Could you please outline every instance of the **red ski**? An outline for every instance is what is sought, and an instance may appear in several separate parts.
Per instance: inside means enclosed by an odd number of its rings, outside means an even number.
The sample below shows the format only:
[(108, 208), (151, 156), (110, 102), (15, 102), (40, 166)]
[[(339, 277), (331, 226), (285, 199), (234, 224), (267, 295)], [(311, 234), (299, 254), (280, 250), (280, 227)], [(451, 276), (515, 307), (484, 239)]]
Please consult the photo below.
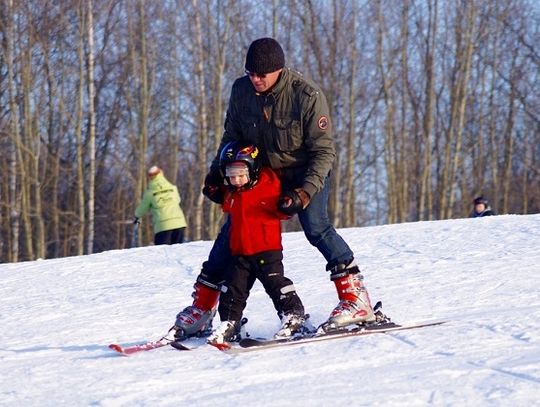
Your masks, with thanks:
[(123, 355), (127, 356), (143, 351), (147, 351), (166, 346), (171, 344), (172, 340), (165, 337), (157, 341), (153, 341), (126, 347), (114, 343), (107, 346), (111, 349)]
[(220, 350), (221, 351), (227, 351), (231, 350), (232, 346), (230, 343), (226, 342), (222, 343), (207, 343), (210, 345)]
[(130, 346), (123, 346), (119, 344), (114, 343), (109, 345), (108, 347), (122, 355), (127, 356), (143, 351), (147, 351), (155, 349), (169, 345), (175, 341), (174, 337), (174, 333), (176, 332), (174, 325), (168, 332), (165, 336), (158, 340)]

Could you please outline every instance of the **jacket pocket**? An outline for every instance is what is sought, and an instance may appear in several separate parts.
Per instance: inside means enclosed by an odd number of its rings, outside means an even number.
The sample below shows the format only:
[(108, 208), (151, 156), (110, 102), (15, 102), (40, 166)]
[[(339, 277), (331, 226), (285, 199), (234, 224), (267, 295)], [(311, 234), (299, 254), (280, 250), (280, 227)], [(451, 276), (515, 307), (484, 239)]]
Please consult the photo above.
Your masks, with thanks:
[(303, 140), (302, 130), (300, 121), (290, 118), (279, 118), (274, 121), (277, 133), (275, 140), (278, 150), (288, 152), (296, 150), (302, 146)]
[(242, 140), (246, 142), (252, 143), (257, 145), (259, 140), (258, 139), (258, 135), (260, 131), (259, 126), (259, 118), (253, 115), (249, 114), (243, 114), (242, 117), (241, 122)]

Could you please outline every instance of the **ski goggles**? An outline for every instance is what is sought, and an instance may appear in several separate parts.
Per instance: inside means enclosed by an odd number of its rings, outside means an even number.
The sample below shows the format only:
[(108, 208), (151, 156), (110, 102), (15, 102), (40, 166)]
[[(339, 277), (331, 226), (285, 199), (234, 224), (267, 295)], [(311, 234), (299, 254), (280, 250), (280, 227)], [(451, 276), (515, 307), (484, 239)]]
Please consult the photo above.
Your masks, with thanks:
[(226, 168), (226, 177), (242, 176), (244, 175), (249, 176), (249, 170), (246, 164), (240, 163), (234, 163), (236, 164), (227, 165)]

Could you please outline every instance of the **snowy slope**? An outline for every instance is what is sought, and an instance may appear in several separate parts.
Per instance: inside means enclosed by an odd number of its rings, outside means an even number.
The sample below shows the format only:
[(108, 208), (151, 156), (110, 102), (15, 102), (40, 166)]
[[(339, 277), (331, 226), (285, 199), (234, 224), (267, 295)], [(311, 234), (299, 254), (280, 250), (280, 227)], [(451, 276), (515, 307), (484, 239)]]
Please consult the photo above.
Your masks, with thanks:
[[(206, 346), (194, 352), (180, 352), (168, 347), (127, 358), (115, 355), (106, 348), (110, 342), (133, 344), (162, 336), (172, 324), (177, 311), (189, 303), (192, 286), (212, 242), (111, 251), (87, 256), (0, 265), (0, 406), (327, 406), (419, 405), (516, 406), (540, 405), (540, 215), (511, 216), (427, 222), (339, 230), (356, 254), (373, 300), (382, 299), (386, 314), (398, 322), (449, 318), (448, 324), (437, 327), (277, 349), (232, 356)], [(290, 276), (315, 324), (323, 321), (337, 301), (321, 255), (308, 244), (302, 233), (284, 234), (286, 273)], [(251, 336), (271, 336), (280, 323), (261, 285), (255, 285), (246, 312)]]

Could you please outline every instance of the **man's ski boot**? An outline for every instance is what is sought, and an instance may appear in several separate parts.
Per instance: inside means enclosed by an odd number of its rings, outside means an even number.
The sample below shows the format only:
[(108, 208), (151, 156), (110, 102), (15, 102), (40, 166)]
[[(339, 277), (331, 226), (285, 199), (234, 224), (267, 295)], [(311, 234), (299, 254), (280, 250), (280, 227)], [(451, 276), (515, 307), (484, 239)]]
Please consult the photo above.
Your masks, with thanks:
[(318, 328), (326, 332), (346, 327), (346, 326), (356, 324), (356, 325), (369, 324), (375, 322), (377, 318), (372, 307), (367, 290), (362, 282), (363, 278), (353, 260), (348, 264), (340, 264), (332, 269), (331, 279), (334, 283), (338, 294), (339, 302), (330, 315), (329, 319)]
[(219, 287), (199, 280), (194, 286), (195, 290), (192, 295), (194, 299), (193, 304), (185, 308), (176, 316), (176, 320), (174, 328), (176, 331), (174, 336), (176, 341), (181, 341), (194, 336), (200, 337), (207, 336), (212, 332), (212, 321), (215, 314), (220, 294)]

